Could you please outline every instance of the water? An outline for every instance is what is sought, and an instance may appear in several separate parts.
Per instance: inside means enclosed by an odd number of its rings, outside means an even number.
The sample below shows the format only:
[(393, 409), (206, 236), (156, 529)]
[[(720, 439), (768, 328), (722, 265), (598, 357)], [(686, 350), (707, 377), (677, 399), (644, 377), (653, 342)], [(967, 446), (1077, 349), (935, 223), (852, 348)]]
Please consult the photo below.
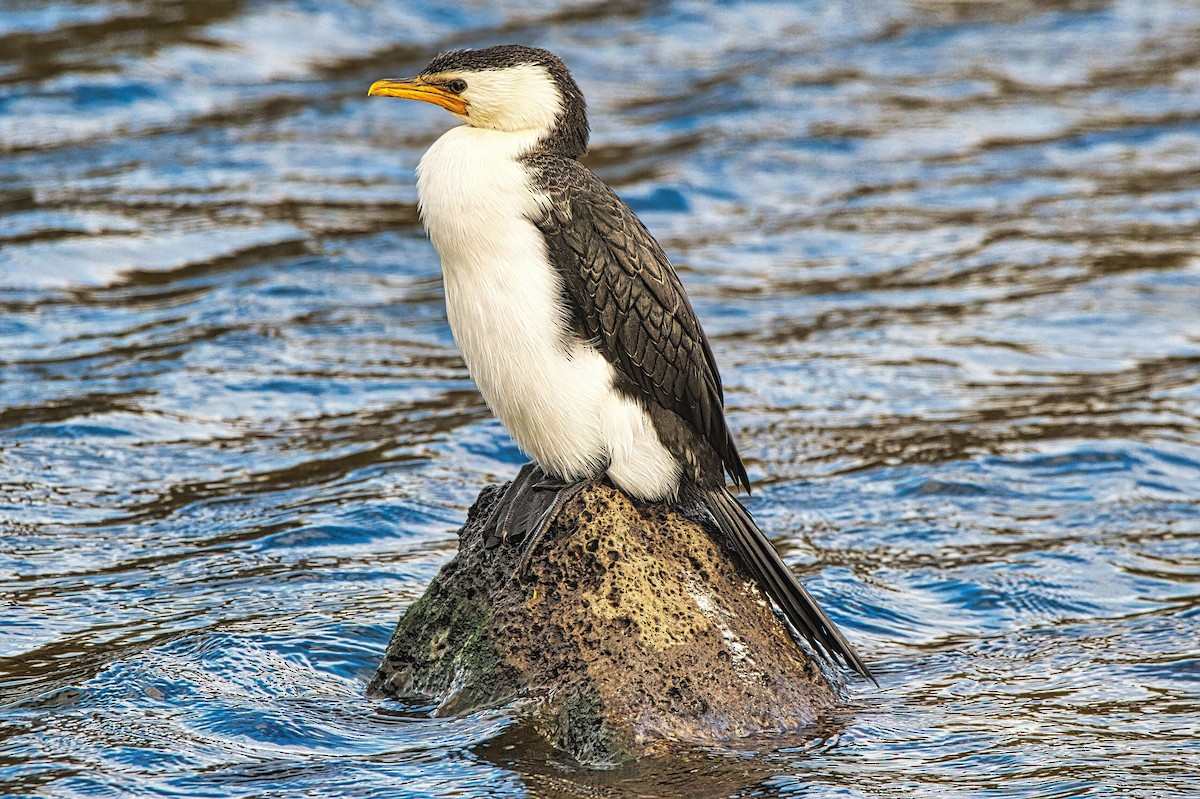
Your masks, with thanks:
[[(827, 3), (468, 3), (0, 0), (0, 785), (7, 796), (405, 797), (428, 796), (1186, 797), (1200, 795), (1200, 259), (1200, 6), (1183, 0)], [(481, 486), (511, 477), (521, 458), (472, 388), (445, 324), (437, 261), (416, 223), (413, 166), (451, 119), (435, 107), (364, 97), (373, 79), (413, 74), (436, 49), (506, 42), (549, 46), (571, 64), (593, 108), (594, 168), (637, 209), (678, 264), (727, 379), (731, 422), (758, 490), (750, 504), (795, 569), (881, 675), (879, 687), (855, 682), (845, 711), (818, 731), (589, 773), (553, 755), (503, 711), (454, 720), (363, 695), (395, 620), (455, 550), (454, 531)]]

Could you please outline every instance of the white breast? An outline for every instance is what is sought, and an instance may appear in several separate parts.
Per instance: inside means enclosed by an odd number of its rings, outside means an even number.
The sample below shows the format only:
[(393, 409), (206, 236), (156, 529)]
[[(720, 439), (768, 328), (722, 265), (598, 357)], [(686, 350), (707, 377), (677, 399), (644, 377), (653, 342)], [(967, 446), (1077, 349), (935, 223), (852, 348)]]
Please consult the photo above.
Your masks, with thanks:
[(448, 319), (467, 367), (487, 402), (522, 449), (548, 472), (569, 480), (600, 474), (606, 468), (616, 484), (635, 496), (655, 500), (676, 494), (680, 468), (661, 444), (643, 407), (613, 389), (614, 369), (594, 348), (569, 334), (558, 276), (548, 262), (544, 239), (532, 222), (547, 201), (530, 183), (526, 169), (514, 159), (536, 142), (535, 133), (491, 131), (464, 126), (447, 131), (424, 155), (417, 172), (422, 219), (442, 260)]

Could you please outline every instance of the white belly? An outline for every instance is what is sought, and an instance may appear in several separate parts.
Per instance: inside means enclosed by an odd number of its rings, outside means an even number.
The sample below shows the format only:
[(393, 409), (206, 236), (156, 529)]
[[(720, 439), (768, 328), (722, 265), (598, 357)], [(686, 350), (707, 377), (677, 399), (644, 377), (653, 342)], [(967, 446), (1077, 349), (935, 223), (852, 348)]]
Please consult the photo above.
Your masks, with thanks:
[(614, 368), (591, 345), (576, 341), (567, 328), (557, 273), (548, 265), (543, 237), (531, 221), (544, 199), (531, 190), (525, 170), (513, 158), (532, 143), (526, 135), (463, 127), (452, 129), (434, 144), (420, 163), (418, 185), (423, 221), (442, 260), (449, 323), (467, 366), (486, 401), (522, 449), (546, 471), (568, 480), (607, 473), (617, 485), (635, 496), (657, 500), (677, 494), (679, 466), (662, 445), (643, 406), (614, 390)]

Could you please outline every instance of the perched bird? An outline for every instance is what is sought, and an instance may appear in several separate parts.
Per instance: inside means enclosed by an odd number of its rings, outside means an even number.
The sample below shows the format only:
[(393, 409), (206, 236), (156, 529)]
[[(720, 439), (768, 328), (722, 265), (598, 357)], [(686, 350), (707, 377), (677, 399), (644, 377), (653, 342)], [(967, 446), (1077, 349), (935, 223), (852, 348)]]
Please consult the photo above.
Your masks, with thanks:
[(725, 420), (721, 380), (706, 336), (667, 256), (632, 210), (578, 160), (588, 150), (589, 128), (584, 97), (563, 62), (547, 50), (507, 45), (438, 54), (416, 78), (374, 82), (368, 95), (415, 99), (442, 107), (466, 123), (443, 134), (420, 160), (417, 183), (421, 218), (441, 259), (449, 323), (465, 362), (486, 401), (533, 463), (523, 468), (500, 501), (492, 543), (522, 535), (528, 556), (566, 501), (591, 482), (604, 478), (636, 500), (702, 503), (750, 573), (795, 627), (818, 651), (870, 677), (870, 671), (836, 627), (789, 570), (743, 506), (725, 487), (725, 473), (748, 492), (749, 480)]

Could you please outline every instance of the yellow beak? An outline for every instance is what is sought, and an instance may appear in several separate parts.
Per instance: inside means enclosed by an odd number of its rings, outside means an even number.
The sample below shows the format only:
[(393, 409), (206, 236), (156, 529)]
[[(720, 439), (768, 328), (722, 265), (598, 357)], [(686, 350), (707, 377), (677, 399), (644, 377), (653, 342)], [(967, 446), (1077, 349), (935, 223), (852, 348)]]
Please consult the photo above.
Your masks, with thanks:
[(467, 104), (462, 98), (436, 85), (427, 83), (419, 78), (405, 80), (378, 80), (369, 87), (368, 96), (396, 97), (421, 101), (437, 105), (455, 114), (462, 115), (466, 114)]

